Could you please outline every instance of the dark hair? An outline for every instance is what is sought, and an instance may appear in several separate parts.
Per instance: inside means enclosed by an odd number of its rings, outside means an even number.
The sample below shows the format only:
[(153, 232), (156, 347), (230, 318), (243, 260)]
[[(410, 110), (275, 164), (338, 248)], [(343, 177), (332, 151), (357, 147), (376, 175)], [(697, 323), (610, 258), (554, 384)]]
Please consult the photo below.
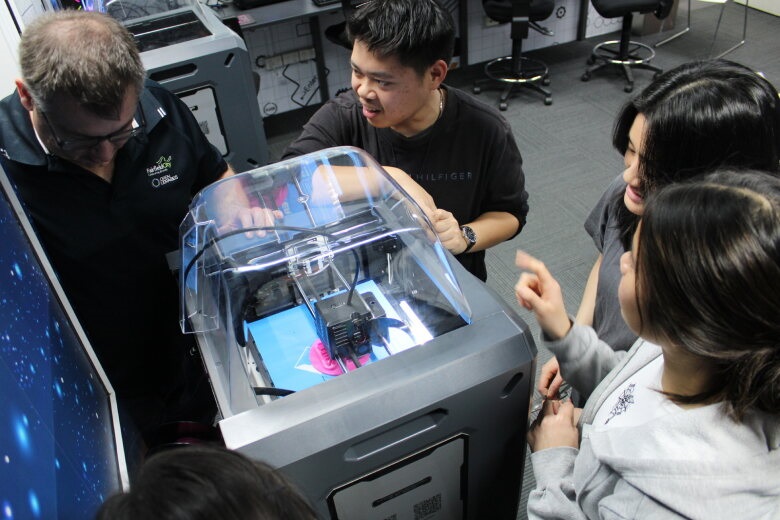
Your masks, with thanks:
[(145, 71), (134, 38), (121, 23), (107, 15), (89, 11), (64, 10), (44, 14), (34, 20), (22, 33), (19, 48), (20, 67), (24, 83), (37, 106), (45, 112), (50, 110), (50, 105), (58, 95), (67, 95), (98, 116), (114, 117), (118, 114), (129, 88), (136, 94), (140, 93), (145, 77)]
[(113, 495), (100, 508), (95, 520), (284, 520), (313, 520), (317, 518), (310, 505), (281, 474), (265, 463), (252, 460), (236, 452), (222, 448), (199, 445), (171, 449), (152, 456), (141, 468), (129, 492)]
[(691, 182), (670, 185), (649, 196), (641, 222), (636, 255), (636, 284), (642, 333), (657, 337), (712, 363), (715, 373), (711, 388), (700, 395), (690, 396), (670, 395), (677, 402), (697, 403), (719, 400), (726, 402), (728, 414), (739, 421), (751, 407), (775, 414), (780, 413), (780, 224), (780, 179), (768, 173), (753, 171), (721, 170)]
[(396, 56), (401, 65), (412, 68), (420, 75), (438, 60), (443, 60), (449, 65), (453, 54), (455, 34), (454, 25), (451, 14), (435, 0), (370, 0), (356, 8), (347, 21), (347, 32), (351, 42), (359, 41), (366, 45), (368, 50), (381, 58)]
[[(627, 149), (629, 131), (637, 115), (642, 114), (647, 120), (644, 150), (638, 160), (643, 193), (648, 194), (665, 185), (685, 180), (718, 167), (750, 168), (774, 172), (780, 168), (780, 104), (777, 91), (768, 81), (743, 65), (724, 60), (711, 60), (686, 63), (663, 74), (623, 107), (617, 118), (613, 134), (613, 145), (623, 155)], [(619, 224), (626, 249), (638, 221), (622, 202), (615, 201), (619, 210)]]

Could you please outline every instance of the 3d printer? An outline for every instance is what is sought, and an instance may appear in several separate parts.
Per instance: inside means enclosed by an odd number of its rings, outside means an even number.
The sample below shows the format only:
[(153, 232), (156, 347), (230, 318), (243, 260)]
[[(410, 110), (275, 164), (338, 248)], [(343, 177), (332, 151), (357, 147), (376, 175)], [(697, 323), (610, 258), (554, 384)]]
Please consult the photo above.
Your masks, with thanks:
[(522, 474), (525, 429), (536, 351), (526, 325), (484, 285), (468, 273), (443, 248), (424, 213), (365, 152), (341, 146), (236, 175), (208, 187), (196, 196), (181, 227), (182, 328), (196, 334), (223, 418), (220, 425), (227, 446), (270, 462), (289, 474), (321, 512), (335, 518), (414, 518), (416, 506), (432, 513), (424, 518), (514, 518)]
[(123, 23), (136, 41), (148, 76), (176, 94), (190, 109), (204, 134), (236, 171), (244, 171), (268, 163), (268, 150), (256, 92), (255, 83), (248, 51), (242, 38), (222, 22), (212, 9), (197, 0), (110, 0), (105, 3), (105, 12)]

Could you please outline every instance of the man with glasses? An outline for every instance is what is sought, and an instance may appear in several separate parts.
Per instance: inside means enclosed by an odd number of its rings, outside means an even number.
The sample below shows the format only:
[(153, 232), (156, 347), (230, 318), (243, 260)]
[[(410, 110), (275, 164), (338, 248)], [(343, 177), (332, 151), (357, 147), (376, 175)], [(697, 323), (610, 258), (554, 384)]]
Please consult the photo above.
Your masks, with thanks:
[[(15, 185), (69, 299), (118, 396), (121, 412), (129, 415), (148, 445), (155, 444), (161, 423), (186, 420), (212, 423), (217, 409), (191, 336), (184, 336), (179, 329), (177, 284), (165, 261), (165, 254), (178, 248), (178, 227), (195, 192), (232, 172), (218, 151), (208, 142), (188, 108), (173, 94), (145, 78), (145, 72), (132, 36), (120, 23), (105, 15), (80, 11), (64, 11), (41, 16), (26, 28), (20, 42), (20, 63), (23, 79), (16, 80), (16, 92), (0, 102), (0, 162)], [(134, 437), (126, 436), (126, 446), (133, 456)]]
[[(40, 110), (38, 111), (48, 127), (52, 137), (58, 149), (64, 152), (69, 152), (99, 149), (102, 142), (106, 141), (114, 145), (117, 149), (122, 147), (130, 138), (143, 136), (145, 128), (145, 121), (143, 118), (143, 111), (139, 108), (139, 113), (142, 119), (140, 124), (136, 121), (135, 117), (119, 130), (103, 136), (76, 136), (63, 139), (58, 136), (54, 127), (49, 120), (44, 111)], [(113, 150), (110, 149), (110, 155), (113, 155)], [(23, 83), (19, 88), (25, 88)]]

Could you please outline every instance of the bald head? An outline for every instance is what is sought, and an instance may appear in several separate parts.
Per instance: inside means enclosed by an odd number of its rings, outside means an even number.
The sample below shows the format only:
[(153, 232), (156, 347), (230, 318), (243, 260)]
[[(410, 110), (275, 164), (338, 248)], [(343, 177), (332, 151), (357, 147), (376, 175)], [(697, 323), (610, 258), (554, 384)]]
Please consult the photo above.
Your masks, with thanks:
[(66, 10), (45, 14), (36, 19), (23, 32), (19, 46), (19, 55), (22, 78), (35, 103), (44, 111), (49, 109), (49, 104), (59, 97), (66, 96), (98, 115), (112, 117), (119, 108), (129, 88), (139, 93), (142, 87), (145, 73), (136, 44), (131, 34), (116, 20), (104, 14), (84, 11)]

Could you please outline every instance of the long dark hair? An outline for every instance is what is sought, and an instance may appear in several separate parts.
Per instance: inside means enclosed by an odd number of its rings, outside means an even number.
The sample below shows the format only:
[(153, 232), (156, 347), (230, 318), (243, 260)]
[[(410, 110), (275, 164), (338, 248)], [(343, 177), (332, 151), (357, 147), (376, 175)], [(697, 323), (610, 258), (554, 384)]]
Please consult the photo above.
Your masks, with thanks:
[(689, 403), (725, 401), (729, 415), (738, 420), (752, 407), (774, 414), (780, 413), (780, 248), (780, 178), (764, 172), (722, 170), (689, 182), (671, 184), (649, 196), (641, 222), (636, 254), (636, 288), (642, 335), (657, 337), (710, 362), (715, 371), (715, 379), (709, 389), (699, 395), (689, 396), (670, 395), (676, 402)]
[[(765, 79), (743, 65), (724, 60), (709, 60), (683, 64), (663, 74), (623, 107), (616, 120), (613, 135), (613, 145), (623, 155), (627, 149), (629, 131), (637, 115), (641, 114), (647, 119), (644, 151), (638, 159), (643, 194), (648, 195), (659, 187), (685, 180), (718, 167), (751, 168), (778, 173), (780, 157), (780, 107), (777, 90)], [(619, 209), (619, 225), (624, 245), (627, 249), (639, 218), (627, 210), (622, 201), (614, 201)]]

